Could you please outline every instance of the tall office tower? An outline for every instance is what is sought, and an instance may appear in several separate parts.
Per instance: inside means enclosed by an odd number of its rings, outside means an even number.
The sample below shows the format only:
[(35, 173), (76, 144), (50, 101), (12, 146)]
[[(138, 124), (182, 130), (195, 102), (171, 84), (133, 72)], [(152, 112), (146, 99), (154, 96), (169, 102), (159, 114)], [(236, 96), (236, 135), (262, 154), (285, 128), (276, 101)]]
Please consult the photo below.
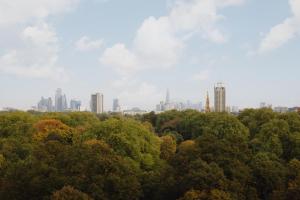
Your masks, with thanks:
[(62, 111), (62, 91), (59, 87), (56, 91), (55, 98), (55, 111), (59, 112)]
[(209, 93), (207, 92), (206, 100), (205, 111), (207, 113), (211, 112), (210, 107)]
[(48, 112), (52, 112), (53, 110), (53, 102), (51, 97), (50, 96), (47, 100), (47, 110)]
[(55, 98), (55, 111), (60, 112), (62, 112), (66, 110), (68, 106), (67, 103), (66, 95), (63, 95), (62, 93), (62, 89), (58, 88), (56, 91)]
[(70, 102), (70, 109), (73, 111), (80, 111), (81, 105), (81, 101), (74, 99), (73, 98)]
[(38, 111), (42, 112), (46, 112), (47, 110), (46, 111), (47, 108), (45, 106), (45, 101), (44, 97), (41, 97), (41, 99), (38, 103), (37, 107)]
[(225, 86), (221, 83), (217, 83), (217, 84), (214, 88), (214, 98), (215, 102), (213, 103), (215, 104), (214, 106), (215, 112), (226, 112), (226, 93)]
[(156, 111), (160, 112), (165, 111), (165, 107), (166, 105), (164, 101), (161, 101), (159, 105), (158, 103), (156, 106)]
[(52, 110), (52, 99), (50, 98), (46, 98), (42, 97), (40, 101), (39, 101), (37, 106), (38, 110), (38, 111), (43, 112), (51, 112)]
[(67, 110), (68, 109), (68, 105), (66, 96), (64, 93), (63, 97), (63, 101), (62, 99), (63, 105), (62, 104), (63, 107), (63, 111)]
[(166, 98), (166, 99), (165, 103), (168, 104), (170, 103), (170, 94), (169, 89), (167, 89)]
[(121, 111), (121, 107), (119, 103), (119, 99), (114, 99), (113, 102), (113, 112), (120, 112)]
[(92, 94), (91, 97), (91, 112), (98, 114), (104, 113), (103, 112), (103, 98), (104, 100), (103, 94), (97, 93), (96, 94)]

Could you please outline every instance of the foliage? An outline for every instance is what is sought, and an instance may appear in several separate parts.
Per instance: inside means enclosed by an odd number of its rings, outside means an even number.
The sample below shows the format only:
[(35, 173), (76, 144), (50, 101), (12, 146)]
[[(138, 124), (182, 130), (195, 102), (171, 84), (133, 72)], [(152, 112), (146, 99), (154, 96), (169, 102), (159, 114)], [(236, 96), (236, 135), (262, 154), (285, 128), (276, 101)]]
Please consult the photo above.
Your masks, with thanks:
[(0, 112), (0, 199), (10, 199), (81, 200), (96, 199), (107, 200), (258, 200), (295, 200), (300, 198), (300, 114), (294, 113), (278, 114), (269, 109), (247, 109), (237, 116), (224, 113), (202, 113), (191, 110), (181, 111), (170, 111), (158, 114), (152, 112), (144, 115), (132, 116), (122, 116), (118, 114), (95, 115), (85, 112), (63, 113), (11, 112)]
[(93, 200), (88, 195), (82, 192), (77, 190), (70, 186), (64, 186), (61, 190), (54, 192), (52, 196), (51, 195), (51, 200)]
[(52, 119), (47, 119), (49, 120), (42, 120), (36, 123), (34, 126), (36, 130), (33, 137), (38, 141), (55, 140), (55, 139), (61, 141), (61, 142), (72, 143), (72, 139), (73, 135), (72, 130), (71, 128), (64, 124), (60, 121)]
[(113, 148), (115, 152), (122, 156), (127, 157), (137, 162), (142, 168), (147, 169), (151, 169), (159, 158), (160, 152), (160, 141), (158, 137), (154, 135), (154, 133), (150, 131), (147, 125), (146, 126), (141, 123), (131, 119), (120, 119), (112, 118), (107, 120), (100, 123), (96, 126), (91, 129), (88, 133), (91, 136), (103, 140), (109, 144)]
[(166, 136), (161, 137), (162, 142), (161, 145), (160, 149), (161, 153), (160, 152), (160, 157), (165, 160), (169, 160), (175, 155), (176, 149), (176, 142), (174, 138), (168, 135)]

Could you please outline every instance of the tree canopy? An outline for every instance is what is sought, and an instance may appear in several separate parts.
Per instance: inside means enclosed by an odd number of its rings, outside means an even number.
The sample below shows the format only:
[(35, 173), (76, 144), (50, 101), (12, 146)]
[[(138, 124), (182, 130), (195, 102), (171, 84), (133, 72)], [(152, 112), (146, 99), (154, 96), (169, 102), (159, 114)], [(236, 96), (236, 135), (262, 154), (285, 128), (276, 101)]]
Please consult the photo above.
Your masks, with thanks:
[(181, 112), (177, 111), (170, 111), (158, 114), (154, 112), (139, 116), (126, 116), (105, 114), (97, 116), (86, 112), (64, 113), (37, 113), (15, 112), (0, 112), (0, 199), (7, 199), (84, 200), (207, 200), (293, 200), (300, 199), (300, 114), (294, 113), (278, 114), (269, 109), (248, 109), (236, 116), (224, 113), (202, 113), (191, 110)]

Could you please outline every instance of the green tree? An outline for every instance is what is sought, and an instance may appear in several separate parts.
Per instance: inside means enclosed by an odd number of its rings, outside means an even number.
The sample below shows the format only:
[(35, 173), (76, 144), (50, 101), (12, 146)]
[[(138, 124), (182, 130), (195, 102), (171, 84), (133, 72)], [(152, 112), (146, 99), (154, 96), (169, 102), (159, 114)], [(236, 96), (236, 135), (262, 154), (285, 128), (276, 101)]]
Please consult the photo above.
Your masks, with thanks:
[(27, 135), (32, 133), (32, 128), (33, 130), (32, 124), (34, 123), (35, 119), (33, 116), (27, 113), (23, 112), (13, 112), (5, 113), (7, 112), (3, 112), (1, 113), (0, 114), (0, 137), (5, 137), (14, 136), (14, 137)]
[(33, 151), (32, 155), (25, 160), (20, 162), (14, 163), (6, 167), (5, 174), (1, 177), (0, 199), (42, 199), (47, 198), (55, 191), (61, 188), (65, 185), (71, 185), (95, 199), (114, 199), (119, 200), (128, 199), (138, 199), (141, 195), (140, 185), (137, 176), (139, 173), (137, 168), (130, 162), (114, 153), (112, 149), (104, 141), (91, 141), (84, 144), (73, 145), (65, 144), (55, 140), (51, 140), (39, 144)]
[(241, 113), (239, 114), (238, 119), (249, 129), (250, 133), (250, 138), (256, 137), (254, 136), (258, 133), (259, 133), (262, 126), (263, 125), (271, 120), (276, 118), (277, 115), (272, 111), (272, 109), (265, 108), (263, 109), (257, 109), (259, 110), (253, 109), (246, 109)]
[(260, 198), (265, 199), (270, 199), (271, 195), (273, 191), (280, 190), (285, 187), (284, 186), (286, 181), (286, 176), (287, 172), (285, 167), (281, 162), (276, 155), (267, 153), (258, 153), (258, 154), (254, 156), (253, 160), (251, 162), (251, 167), (253, 171), (254, 181), (256, 183), (256, 187)]
[(146, 127), (142, 124), (134, 120), (130, 119), (116, 119), (112, 118), (100, 123), (99, 125), (92, 128), (88, 134), (92, 135), (99, 139), (103, 140), (111, 146), (119, 155), (130, 158), (139, 163), (142, 168), (147, 169), (151, 169), (159, 158), (160, 152), (160, 139), (152, 132)]
[(295, 200), (299, 198), (300, 194), (300, 161), (296, 159), (294, 159), (290, 161), (288, 165), (288, 178), (289, 178), (287, 191), (286, 198), (290, 200)]

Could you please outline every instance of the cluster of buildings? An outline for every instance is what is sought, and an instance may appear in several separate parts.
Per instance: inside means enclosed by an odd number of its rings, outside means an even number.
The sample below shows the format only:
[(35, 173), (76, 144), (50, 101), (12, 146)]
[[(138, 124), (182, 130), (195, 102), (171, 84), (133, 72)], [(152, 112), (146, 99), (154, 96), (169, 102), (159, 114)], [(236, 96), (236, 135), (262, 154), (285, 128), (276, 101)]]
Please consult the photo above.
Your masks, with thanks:
[[(172, 101), (171, 99), (169, 90), (167, 90), (166, 95), (165, 101), (161, 101), (156, 107), (155, 111), (158, 113), (170, 110), (176, 110), (181, 111), (185, 110), (190, 109), (196, 110), (202, 112), (228, 112), (236, 114), (240, 112), (239, 108), (235, 106), (232, 107), (226, 106), (226, 89), (223, 83), (217, 83), (214, 87), (214, 94), (213, 103), (210, 102), (210, 97), (208, 92), (207, 92), (205, 104), (203, 107), (202, 102), (194, 103), (190, 101), (184, 102), (180, 102)], [(51, 97), (46, 98), (42, 97), (34, 109), (40, 112), (64, 112), (81, 111), (81, 101), (75, 99), (71, 99), (68, 105), (67, 96), (62, 92), (60, 88), (56, 90), (55, 95), (54, 102)], [(100, 114), (104, 112), (104, 95), (100, 93), (96, 93), (91, 95), (90, 100), (90, 111), (97, 114)], [(122, 110), (119, 99), (115, 98), (117, 99), (113, 99), (112, 113), (121, 113), (125, 115), (129, 115), (144, 114), (149, 112), (147, 110), (143, 110), (137, 107), (131, 109), (127, 109)], [(279, 113), (294, 112), (299, 112), (300, 108), (298, 107), (291, 108), (285, 107), (274, 107), (270, 104), (264, 102), (260, 104), (260, 108), (270, 108)], [(7, 108), (7, 110), (12, 110), (11, 108)]]
[(218, 112), (231, 112), (231, 110), (238, 110), (237, 106), (232, 108), (226, 107), (226, 91), (225, 86), (221, 83), (217, 83), (214, 88), (214, 107), (211, 107), (210, 102), (209, 94), (207, 92), (205, 107), (203, 109), (202, 102), (196, 103), (192, 103), (189, 101), (185, 102), (187, 103), (179, 102), (174, 102), (170, 101), (170, 95), (169, 90), (167, 90), (166, 99), (165, 101), (161, 101), (156, 107), (156, 112), (162, 112), (170, 110), (178, 110), (180, 111), (190, 109), (197, 110), (201, 112), (213, 112), (211, 111)]
[[(81, 101), (75, 99), (71, 99), (69, 104), (68, 104), (66, 95), (62, 92), (62, 88), (61, 90), (60, 88), (56, 90), (54, 101), (53, 101), (51, 97), (46, 98), (42, 97), (41, 98), (36, 107), (33, 107), (33, 109), (39, 112), (72, 112), (81, 111)], [(100, 93), (96, 93), (91, 95), (90, 100), (90, 110), (92, 113), (99, 114), (104, 113), (104, 95)], [(121, 113), (126, 115), (130, 115), (143, 114), (147, 113), (148, 111), (135, 107), (131, 109), (126, 110), (122, 110), (121, 107), (119, 99), (114, 99), (113, 102), (112, 112), (115, 113)]]
[[(167, 92), (165, 101), (161, 101), (156, 107), (156, 112), (162, 112), (170, 110), (177, 110), (181, 111), (189, 109), (208, 112), (214, 111), (217, 112), (224, 112), (229, 110), (226, 107), (226, 90), (222, 83), (218, 83), (215, 87), (215, 102), (214, 107), (210, 107), (209, 97), (208, 93), (207, 95), (205, 109), (203, 109), (202, 102), (194, 103), (189, 101), (185, 102), (177, 102), (171, 101), (169, 89)], [(51, 97), (46, 98), (42, 97), (34, 109), (40, 112), (64, 112), (81, 111), (81, 101), (75, 99), (71, 99), (69, 105), (66, 96), (63, 92), (62, 89), (58, 88), (55, 93), (54, 102)], [(100, 93), (96, 93), (91, 95), (90, 102), (90, 111), (97, 114), (100, 114), (104, 112), (104, 95)], [(145, 114), (149, 111), (143, 110), (137, 107), (131, 108), (133, 109), (122, 110), (119, 99), (113, 99), (113, 103), (112, 110), (113, 113), (121, 113), (127, 115)]]
[(165, 101), (161, 101), (157, 106), (156, 104), (156, 112), (162, 112), (170, 110), (177, 110), (181, 111), (183, 110), (192, 109), (200, 111), (202, 110), (202, 102), (194, 103), (190, 102), (192, 101), (183, 102), (179, 102), (171, 101), (170, 98), (170, 93), (168, 89), (167, 92)]
[(34, 109), (40, 112), (57, 112), (76, 111), (80, 111), (81, 105), (81, 101), (75, 99), (71, 99), (70, 102), (70, 104), (68, 106), (67, 98), (65, 94), (63, 94), (62, 89), (58, 88), (56, 91), (54, 101), (53, 101), (51, 97), (46, 98), (42, 97), (41, 98), (37, 105), (37, 107), (33, 107)]
[[(136, 107), (126, 110), (122, 110), (121, 107), (119, 99), (113, 99), (112, 113), (121, 113), (125, 115), (131, 115), (144, 114), (148, 113), (148, 111), (140, 109), (141, 108)], [(104, 112), (103, 104), (104, 100), (104, 98), (103, 94), (97, 93), (91, 95), (90, 108), (91, 106), (91, 112), (98, 114), (100, 114)]]
[[(41, 99), (38, 103), (36, 108), (35, 106), (34, 109), (40, 112), (72, 112), (81, 111), (81, 101), (76, 99), (71, 99), (69, 104), (68, 104), (66, 95), (62, 93), (62, 89), (58, 88), (56, 91), (55, 95), (54, 102), (53, 102), (51, 97), (47, 98), (41, 97)], [(103, 104), (104, 102), (104, 98), (103, 94), (97, 93), (91, 95), (90, 104), (90, 110), (91, 112), (99, 114), (104, 112), (104, 108)]]
[(295, 112), (300, 112), (300, 108), (298, 107), (291, 107), (279, 106), (273, 107), (273, 105), (271, 104), (267, 104), (266, 102), (262, 102), (261, 104), (260, 102), (260, 108), (267, 108), (271, 109), (275, 112), (280, 113)]
[(120, 113), (126, 115), (133, 115), (142, 114), (140, 115), (148, 113), (148, 111), (146, 110), (141, 109), (137, 107), (133, 107), (132, 109), (125, 109), (123, 110), (120, 104), (120, 103), (119, 99), (115, 99), (113, 100), (112, 113)]

